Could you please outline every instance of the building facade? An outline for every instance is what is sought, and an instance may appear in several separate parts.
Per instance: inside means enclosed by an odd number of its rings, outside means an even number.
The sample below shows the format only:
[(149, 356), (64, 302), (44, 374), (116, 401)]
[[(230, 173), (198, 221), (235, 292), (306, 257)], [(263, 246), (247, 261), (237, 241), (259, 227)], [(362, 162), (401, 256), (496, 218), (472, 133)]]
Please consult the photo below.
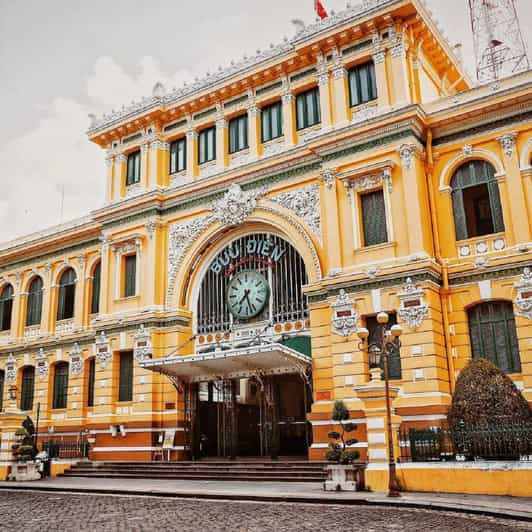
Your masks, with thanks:
[(532, 402), (532, 164), (532, 74), (528, 72), (475, 88), (421, 0), (369, 0), (300, 30), (293, 38), (172, 92), (157, 83), (151, 96), (91, 123), (88, 138), (107, 151), (106, 204), (86, 217), (0, 246), (0, 411), (13, 400), (18, 410), (36, 418), (38, 405), (41, 438), (76, 438), (81, 431), (88, 435), (93, 460), (150, 460), (159, 458), (165, 431), (176, 430), (169, 447), (171, 457), (291, 455), (322, 459), (327, 447), (334, 399), (344, 399), (357, 426), (357, 446), (363, 459), (385, 460), (384, 429), (369, 400), (369, 361), (355, 333), (363, 325), (374, 335), (377, 312), (384, 310), (403, 328), (402, 347), (391, 359), (390, 369), (395, 388), (395, 423), (406, 427), (444, 424), (456, 377), (472, 357), (487, 357), (505, 371)]

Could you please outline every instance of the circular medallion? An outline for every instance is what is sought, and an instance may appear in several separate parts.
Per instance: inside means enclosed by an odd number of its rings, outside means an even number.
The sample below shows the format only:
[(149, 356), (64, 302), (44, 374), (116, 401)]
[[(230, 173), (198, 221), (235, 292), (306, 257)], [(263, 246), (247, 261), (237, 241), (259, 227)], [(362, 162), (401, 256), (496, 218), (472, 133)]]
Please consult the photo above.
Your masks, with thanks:
[(260, 314), (268, 301), (270, 292), (268, 283), (265, 277), (258, 272), (252, 271), (243, 271), (234, 275), (229, 283), (227, 293), (227, 305), (232, 315), (239, 319), (249, 319), (255, 317)]

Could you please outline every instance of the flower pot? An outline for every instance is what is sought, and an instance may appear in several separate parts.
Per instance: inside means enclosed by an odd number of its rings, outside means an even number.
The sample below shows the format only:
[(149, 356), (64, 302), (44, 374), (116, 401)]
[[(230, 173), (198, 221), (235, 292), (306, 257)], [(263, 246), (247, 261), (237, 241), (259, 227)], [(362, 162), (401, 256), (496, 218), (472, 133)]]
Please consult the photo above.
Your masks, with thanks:
[(356, 473), (354, 465), (331, 464), (325, 467), (328, 477), (324, 484), (324, 491), (356, 491)]
[(41, 476), (39, 472), (39, 464), (32, 462), (21, 462), (17, 463), (13, 463), (11, 466), (11, 471), (9, 476), (9, 480), (22, 481), (40, 480)]

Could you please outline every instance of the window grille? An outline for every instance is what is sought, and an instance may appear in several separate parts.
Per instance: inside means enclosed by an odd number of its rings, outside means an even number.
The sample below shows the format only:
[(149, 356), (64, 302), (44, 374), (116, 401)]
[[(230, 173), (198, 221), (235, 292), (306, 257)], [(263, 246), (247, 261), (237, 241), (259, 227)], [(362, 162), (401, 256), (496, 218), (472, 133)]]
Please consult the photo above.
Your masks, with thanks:
[(386, 222), (386, 217), (384, 195), (382, 189), (361, 195), (360, 201), (361, 201), (362, 220), (364, 241), (365, 246), (377, 245), (388, 241)]

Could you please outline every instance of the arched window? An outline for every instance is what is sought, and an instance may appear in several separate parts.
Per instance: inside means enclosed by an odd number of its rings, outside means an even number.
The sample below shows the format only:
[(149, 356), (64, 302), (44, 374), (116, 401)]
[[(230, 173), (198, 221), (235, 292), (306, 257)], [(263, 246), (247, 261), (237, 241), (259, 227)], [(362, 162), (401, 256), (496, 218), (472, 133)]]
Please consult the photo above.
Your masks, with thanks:
[(27, 306), (26, 325), (29, 326), (37, 325), (41, 324), (43, 288), (43, 280), (39, 277), (35, 277), (32, 281), (29, 287), (28, 294)]
[(67, 406), (69, 364), (66, 362), (59, 362), (54, 367), (53, 403), (53, 409), (65, 409)]
[(6, 331), (11, 329), (13, 298), (14, 293), (13, 288), (10, 284), (5, 286), (0, 295), (0, 331)]
[(517, 373), (521, 371), (520, 357), (512, 303), (503, 301), (488, 302), (477, 305), (469, 309), (468, 314), (472, 354), (473, 358), (485, 358), (493, 363), (506, 373)]
[(5, 376), (5, 372), (4, 370), (0, 370), (0, 413), (3, 409), (3, 398), (4, 392)]
[(91, 314), (99, 314), (100, 298), (100, 290), (101, 268), (101, 263), (97, 263), (97, 264), (94, 268), (92, 278), (93, 278), (91, 300)]
[(504, 225), (498, 185), (493, 166), (484, 160), (472, 160), (459, 167), (454, 174), (451, 182), (453, 206), (456, 234), (456, 239), (461, 240), (504, 231)]
[(22, 371), (22, 379), (21, 394), (20, 409), (23, 411), (28, 411), (33, 409), (34, 392), (35, 378), (35, 368), (32, 366), (25, 366)]
[(76, 276), (73, 269), (69, 267), (62, 275), (59, 284), (59, 288), (57, 314), (57, 321), (73, 318), (74, 312), (76, 280)]

